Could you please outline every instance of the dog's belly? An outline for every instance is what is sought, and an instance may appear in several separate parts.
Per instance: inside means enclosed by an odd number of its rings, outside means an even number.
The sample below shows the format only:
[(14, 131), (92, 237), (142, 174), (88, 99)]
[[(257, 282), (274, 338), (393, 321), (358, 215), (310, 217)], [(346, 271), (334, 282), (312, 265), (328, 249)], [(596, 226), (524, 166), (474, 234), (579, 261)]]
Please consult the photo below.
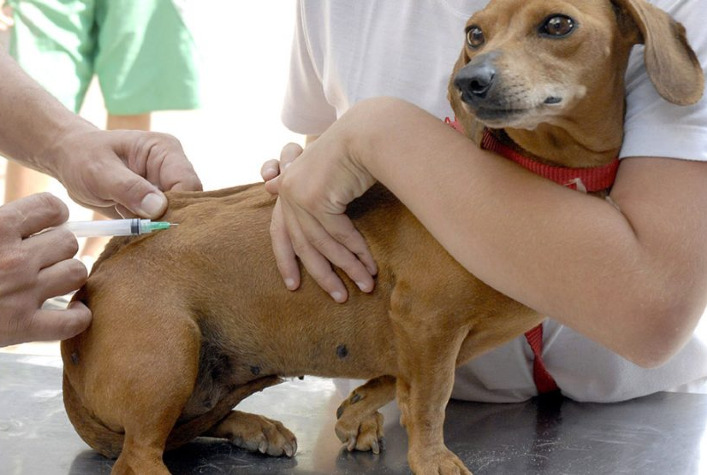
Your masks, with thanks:
[[(248, 310), (237, 306), (231, 310), (230, 315), (204, 316), (198, 323), (202, 337), (199, 371), (193, 395), (185, 408), (184, 417), (191, 417), (206, 412), (235, 388), (262, 377), (272, 375), (291, 377), (310, 375), (328, 377), (367, 379), (386, 374), (396, 374), (397, 354), (392, 333), (388, 305), (379, 301), (384, 298), (381, 294), (367, 295), (352, 292), (350, 305), (335, 304), (326, 294), (313, 300), (309, 289), (302, 289), (294, 294), (287, 292), (288, 307), (286, 313), (282, 310), (270, 311), (273, 299), (251, 300)], [(311, 292), (318, 294), (320, 290), (311, 282)]]

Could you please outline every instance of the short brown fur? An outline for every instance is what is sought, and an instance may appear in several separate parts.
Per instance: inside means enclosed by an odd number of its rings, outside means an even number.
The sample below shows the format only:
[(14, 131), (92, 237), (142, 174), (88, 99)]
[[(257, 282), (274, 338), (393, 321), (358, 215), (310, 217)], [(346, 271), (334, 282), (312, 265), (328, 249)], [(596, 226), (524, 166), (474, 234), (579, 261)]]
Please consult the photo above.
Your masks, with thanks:
[[(335, 303), (305, 274), (301, 288), (293, 293), (283, 288), (270, 246), (269, 225), (274, 199), (258, 184), (213, 192), (169, 194), (170, 206), (164, 219), (180, 224), (177, 228), (142, 237), (113, 239), (77, 297), (93, 309), (94, 321), (86, 332), (62, 343), (65, 406), (75, 429), (90, 446), (108, 457), (118, 457), (113, 473), (168, 473), (161, 454), (203, 434), (227, 438), (242, 447), (275, 455), (293, 455), (296, 450), (295, 436), (275, 420), (231, 410), (243, 398), (279, 381), (280, 377), (307, 375), (373, 379), (353, 392), (339, 410), (336, 434), (352, 449), (378, 451), (383, 420), (377, 410), (396, 396), (409, 437), (409, 462), (414, 473), (469, 473), (460, 460), (444, 446), (442, 430), (445, 406), (451, 393), (456, 366), (527, 331), (543, 319), (533, 311), (495, 291), (470, 275), (430, 236), (412, 214), (386, 190), (378, 185), (350, 206), (349, 213), (367, 241), (380, 268), (375, 291), (368, 296), (349, 285), (350, 300), (344, 305)], [(630, 46), (646, 37), (650, 76), (661, 93), (676, 103), (694, 103), (702, 89), (702, 73), (683, 37), (671, 34), (681, 28), (660, 11), (639, 0), (596, 1), (494, 0), (468, 24), (499, 25), (483, 51), (463, 50), (452, 77), (476, 56), (495, 50), (501, 78), (528, 78), (535, 88), (545, 83), (583, 86), (587, 93), (554, 116), (543, 117), (533, 131), (492, 122), (484, 124), (503, 129), (516, 146), (545, 161), (578, 167), (596, 166), (616, 156), (620, 145), (623, 116), (623, 75)], [(555, 41), (539, 60), (524, 60), (523, 43), (514, 40), (533, 18), (559, 11), (581, 17), (586, 30), (605, 39), (611, 54), (598, 60), (601, 51), (570, 42)], [(474, 136), (480, 120), (451, 84), (450, 99), (469, 136)], [(565, 64), (564, 75), (546, 78), (543, 61)], [(597, 74), (576, 73), (582, 63), (600, 65)], [(670, 71), (682, 67), (678, 86)]]

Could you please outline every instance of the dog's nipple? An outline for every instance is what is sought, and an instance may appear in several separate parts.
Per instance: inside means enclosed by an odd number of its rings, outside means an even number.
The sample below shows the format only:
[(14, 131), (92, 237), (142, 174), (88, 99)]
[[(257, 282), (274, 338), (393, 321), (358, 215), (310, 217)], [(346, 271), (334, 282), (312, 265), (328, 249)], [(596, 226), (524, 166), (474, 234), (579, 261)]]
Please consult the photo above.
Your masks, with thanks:
[(348, 356), (348, 350), (346, 346), (347, 345), (339, 345), (336, 350), (337, 354), (337, 356), (341, 359), (346, 358), (344, 357)]

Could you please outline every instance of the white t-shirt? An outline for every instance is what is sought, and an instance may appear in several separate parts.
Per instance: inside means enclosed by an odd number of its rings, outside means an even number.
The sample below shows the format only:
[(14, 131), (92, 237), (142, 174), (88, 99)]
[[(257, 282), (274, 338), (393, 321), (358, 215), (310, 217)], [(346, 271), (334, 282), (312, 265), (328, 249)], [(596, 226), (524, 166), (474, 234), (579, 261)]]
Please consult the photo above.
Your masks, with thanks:
[[(320, 134), (356, 102), (369, 97), (394, 96), (412, 102), (442, 119), (454, 116), (446, 98), (448, 78), (464, 42), (463, 30), (469, 15), (486, 5), (487, 0), (422, 0), (399, 2), (387, 0), (299, 0), (298, 5), (298, 23), (293, 44), (290, 77), (282, 114), (284, 124), (294, 132), (315, 135)], [(579, 401), (619, 401), (677, 387), (701, 390), (707, 387), (707, 329), (698, 332), (681, 352), (659, 369), (643, 369), (558, 323), (549, 320), (545, 322), (543, 360), (565, 395)], [(668, 103), (658, 96), (648, 78), (642, 63), (642, 45), (634, 48), (627, 72), (627, 107), (625, 137), (621, 156), (661, 156), (707, 161), (707, 97), (694, 106), (680, 107)], [(537, 394), (532, 377), (532, 352), (522, 336), (458, 369), (453, 397), (478, 401), (509, 402), (525, 400)], [(653, 4), (669, 12), (687, 28), (689, 40), (703, 64), (707, 66), (707, 0), (653, 0)]]

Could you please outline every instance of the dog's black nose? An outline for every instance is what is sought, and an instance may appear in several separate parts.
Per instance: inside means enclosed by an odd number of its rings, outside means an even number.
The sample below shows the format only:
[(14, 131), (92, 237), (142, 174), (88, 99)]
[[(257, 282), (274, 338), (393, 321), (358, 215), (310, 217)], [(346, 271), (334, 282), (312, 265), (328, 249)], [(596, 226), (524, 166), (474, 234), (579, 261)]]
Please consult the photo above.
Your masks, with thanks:
[(492, 88), (496, 77), (496, 69), (493, 63), (496, 55), (484, 55), (474, 59), (460, 70), (457, 73), (454, 80), (454, 85), (462, 94), (462, 98), (465, 102), (469, 102), (475, 99), (484, 99)]
[(462, 97), (475, 97), (483, 99), (491, 88), (493, 84), (496, 74), (495, 68), (487, 64), (469, 69), (466, 67), (459, 71), (454, 81), (455, 86), (462, 92)]

